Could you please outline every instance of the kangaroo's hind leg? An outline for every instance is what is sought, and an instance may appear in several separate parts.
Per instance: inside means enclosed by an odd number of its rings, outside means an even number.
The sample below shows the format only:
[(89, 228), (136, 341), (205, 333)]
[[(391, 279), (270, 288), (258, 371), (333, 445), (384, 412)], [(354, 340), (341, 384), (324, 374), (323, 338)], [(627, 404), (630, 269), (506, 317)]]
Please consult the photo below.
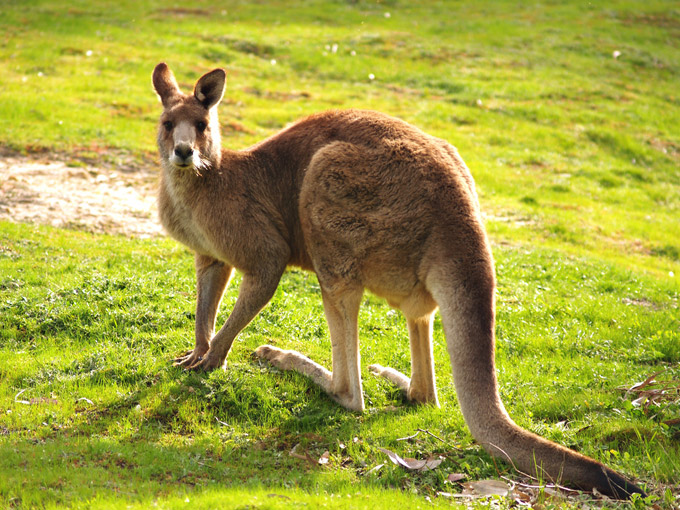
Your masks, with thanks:
[(261, 346), (255, 351), (256, 355), (269, 361), (280, 369), (297, 371), (307, 376), (340, 404), (348, 409), (361, 412), (364, 408), (360, 367), (360, 358), (358, 340), (358, 315), (363, 289), (355, 286), (339, 286), (334, 289), (322, 286), (322, 293), (325, 313), (331, 336), (333, 372), (331, 372), (307, 357), (295, 351), (284, 350), (268, 345)]
[(439, 406), (436, 389), (432, 343), (432, 335), (433, 313), (417, 318), (407, 317), (411, 354), (411, 378), (392, 368), (374, 364), (369, 366), (369, 370), (374, 374), (387, 379), (404, 392), (409, 401), (420, 403), (429, 403)]
[(418, 283), (414, 287), (409, 295), (399, 300), (392, 300), (392, 305), (399, 308), (406, 318), (408, 327), (411, 356), (411, 378), (392, 368), (375, 364), (368, 367), (373, 374), (387, 379), (404, 392), (408, 400), (417, 403), (429, 403), (438, 406), (434, 368), (433, 345), (432, 337), (434, 314), (436, 310), (436, 304), (431, 295), (422, 284)]

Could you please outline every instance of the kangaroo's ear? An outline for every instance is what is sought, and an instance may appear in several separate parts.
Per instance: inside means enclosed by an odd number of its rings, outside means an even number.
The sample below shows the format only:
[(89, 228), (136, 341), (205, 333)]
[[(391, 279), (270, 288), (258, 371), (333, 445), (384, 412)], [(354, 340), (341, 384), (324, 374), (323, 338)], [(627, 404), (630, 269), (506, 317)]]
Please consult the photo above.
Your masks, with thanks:
[(159, 96), (164, 107), (166, 108), (178, 100), (182, 95), (176, 80), (170, 68), (164, 63), (159, 63), (155, 68), (152, 75), (152, 80), (154, 88)]
[(208, 110), (220, 102), (224, 94), (226, 83), (226, 72), (222, 69), (218, 68), (206, 74), (199, 79), (194, 88), (194, 94), (197, 100)]

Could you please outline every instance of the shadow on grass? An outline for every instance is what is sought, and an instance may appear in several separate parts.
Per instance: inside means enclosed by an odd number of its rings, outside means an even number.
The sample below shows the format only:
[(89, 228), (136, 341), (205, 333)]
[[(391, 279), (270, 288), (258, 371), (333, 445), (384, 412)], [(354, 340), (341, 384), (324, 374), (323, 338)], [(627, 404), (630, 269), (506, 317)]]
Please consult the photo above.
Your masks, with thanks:
[[(272, 373), (254, 363), (240, 364), (230, 372), (218, 374), (185, 373), (179, 369), (167, 367), (154, 377), (139, 381), (130, 390), (101, 405), (81, 401), (63, 423), (47, 419), (34, 430), (4, 430), (0, 443), (0, 501), (15, 507), (82, 504), (103, 496), (134, 502), (199, 493), (216, 488), (289, 489), (341, 491), (360, 481), (375, 489), (392, 486), (395, 480), (364, 476), (378, 461), (385, 462), (375, 448), (390, 445), (390, 426), (414, 414), (417, 409), (409, 405), (357, 415), (342, 409), (305, 378), (296, 374)], [(329, 462), (323, 466), (317, 461), (328, 450)]]

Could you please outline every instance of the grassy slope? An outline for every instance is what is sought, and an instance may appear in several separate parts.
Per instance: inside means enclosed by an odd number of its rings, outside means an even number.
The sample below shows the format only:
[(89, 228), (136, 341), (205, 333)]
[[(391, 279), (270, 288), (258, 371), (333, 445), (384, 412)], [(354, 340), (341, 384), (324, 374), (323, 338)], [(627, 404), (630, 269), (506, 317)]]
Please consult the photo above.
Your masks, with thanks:
[[(148, 83), (153, 64), (166, 59), (187, 87), (204, 71), (220, 64), (229, 70), (229, 90), (221, 111), (226, 143), (236, 148), (251, 144), (305, 113), (329, 107), (369, 107), (396, 114), (457, 145), (476, 177), (497, 257), (499, 280), (499, 366), (504, 399), (518, 422), (651, 482), (678, 484), (677, 435), (658, 424), (679, 411), (671, 406), (654, 419), (632, 408), (613, 390), (665, 368), (678, 379), (678, 278), (680, 274), (680, 144), (677, 107), (679, 13), (670, 2), (615, 2), (606, 6), (553, 3), (523, 8), (514, 3), (361, 2), (225, 3), (212, 12), (208, 2), (194, 2), (188, 11), (141, 0), (117, 2), (111, 9), (95, 2), (71, 2), (69, 9), (47, 1), (0, 7), (1, 145), (23, 151), (58, 150), (77, 158), (146, 159), (152, 152), (158, 106)], [(341, 411), (299, 376), (272, 373), (249, 358), (253, 347), (272, 338), (328, 364), (330, 354), (317, 291), (311, 276), (289, 273), (271, 306), (248, 328), (230, 358), (230, 371), (205, 377), (183, 374), (165, 365), (167, 358), (191, 343), (193, 280), (190, 256), (170, 241), (132, 241), (2, 224), (0, 228), (0, 398), (1, 498), (55, 505), (117, 498), (181, 505), (187, 492), (208, 507), (219, 486), (296, 486), (306, 491), (355, 492), (357, 483), (376, 498), (384, 487), (401, 486), (426, 493), (443, 488), (446, 473), (461, 470), (473, 477), (496, 475), (492, 463), (472, 446), (457, 411), (441, 332), (437, 331), (437, 371), (444, 407), (440, 410), (405, 407), (390, 388), (366, 374), (367, 403), (373, 410), (361, 418)], [(403, 321), (370, 296), (362, 313), (363, 359), (408, 369), (408, 349)], [(436, 473), (410, 477), (390, 466), (367, 478), (361, 473), (385, 460), (376, 449), (379, 445), (411, 455), (450, 451), (453, 444), (465, 447)], [(313, 455), (331, 451), (331, 469), (311, 469), (286, 453), (299, 442)], [(447, 440), (446, 446), (425, 437), (407, 445), (394, 440), (426, 427)], [(223, 309), (226, 314), (237, 295), (230, 289)]]

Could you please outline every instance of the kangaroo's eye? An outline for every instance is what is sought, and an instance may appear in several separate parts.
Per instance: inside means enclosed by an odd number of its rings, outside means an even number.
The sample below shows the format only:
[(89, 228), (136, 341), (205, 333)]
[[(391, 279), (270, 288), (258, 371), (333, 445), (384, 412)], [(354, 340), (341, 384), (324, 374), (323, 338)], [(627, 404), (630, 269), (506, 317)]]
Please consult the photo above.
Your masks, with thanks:
[(171, 131), (173, 128), (173, 124), (171, 121), (167, 121), (163, 123), (164, 128), (168, 131)]
[(201, 121), (198, 121), (196, 125), (196, 129), (200, 132), (204, 132), (207, 126), (207, 125), (205, 122)]

